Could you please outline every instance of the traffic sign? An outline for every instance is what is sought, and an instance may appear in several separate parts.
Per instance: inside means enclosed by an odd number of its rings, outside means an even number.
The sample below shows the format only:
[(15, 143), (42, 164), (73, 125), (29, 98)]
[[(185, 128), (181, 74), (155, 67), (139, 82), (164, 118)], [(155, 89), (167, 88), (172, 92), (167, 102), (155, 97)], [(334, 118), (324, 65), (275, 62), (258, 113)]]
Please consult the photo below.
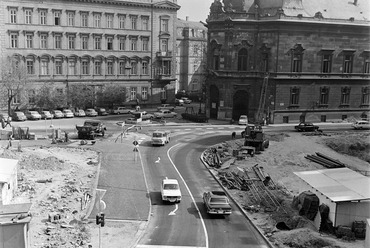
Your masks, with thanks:
[(134, 147), (135, 145), (136, 147), (139, 143), (135, 140), (133, 142)]
[(135, 146), (133, 150), (134, 152), (138, 152), (138, 148)]

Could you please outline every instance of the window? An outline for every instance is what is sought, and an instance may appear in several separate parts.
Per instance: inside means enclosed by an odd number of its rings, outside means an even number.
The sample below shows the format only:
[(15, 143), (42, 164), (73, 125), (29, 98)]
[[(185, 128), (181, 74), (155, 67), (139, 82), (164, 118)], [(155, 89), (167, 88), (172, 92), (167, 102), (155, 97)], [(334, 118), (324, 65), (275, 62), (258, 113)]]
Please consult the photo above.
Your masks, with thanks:
[(297, 44), (290, 50), (291, 58), (291, 72), (302, 72), (302, 68), (303, 54), (304, 50), (301, 44)]
[(366, 57), (364, 60), (364, 64), (363, 73), (369, 74), (370, 72), (370, 62), (369, 57)]
[(142, 19), (142, 29), (145, 30), (149, 30), (149, 17), (145, 16), (143, 16)]
[(113, 61), (107, 61), (107, 75), (113, 75), (114, 73)]
[(269, 54), (265, 52), (263, 53), (262, 54), (262, 71), (264, 72), (268, 72), (269, 70), (269, 62), (268, 64), (269, 58)]
[(131, 37), (130, 40), (131, 44), (130, 47), (131, 51), (136, 51), (137, 49), (137, 38), (135, 37)]
[(10, 9), (10, 23), (14, 23), (13, 24), (17, 23), (17, 9)]
[(125, 66), (126, 62), (124, 61), (119, 61), (119, 74), (121, 75), (125, 75)]
[(54, 14), (54, 25), (59, 26), (61, 25), (61, 12), (59, 11), (55, 11)]
[(328, 104), (329, 94), (329, 88), (325, 87), (321, 87), (323, 88), (320, 88), (320, 99), (319, 104), (322, 105), (326, 105)]
[(353, 59), (353, 54), (344, 54), (343, 69), (343, 73), (352, 73)]
[(32, 60), (27, 60), (26, 62), (27, 70), (27, 74), (33, 75), (34, 73), (34, 61)]
[(35, 102), (35, 91), (36, 90), (32, 89), (28, 91), (28, 100), (29, 104), (34, 104)]
[(102, 75), (101, 66), (101, 61), (95, 61), (94, 65), (95, 69), (94, 74), (97, 75)]
[(54, 38), (55, 40), (55, 49), (61, 49), (62, 47), (62, 35), (58, 34), (56, 34)]
[(124, 51), (125, 49), (125, 39), (126, 41), (125, 37), (120, 37), (119, 40), (119, 50)]
[(67, 21), (68, 25), (69, 26), (75, 26), (75, 13), (73, 12), (68, 12), (67, 16), (69, 17), (67, 17), (68, 23)]
[(322, 61), (321, 72), (324, 73), (331, 73), (332, 61), (332, 53), (324, 52), (326, 53), (323, 53), (322, 57)]
[(41, 63), (41, 75), (49, 75), (49, 61), (47, 60), (42, 60)]
[(142, 51), (149, 51), (149, 38), (142, 38)]
[(349, 105), (350, 89), (349, 87), (343, 87), (341, 90), (341, 105)]
[(113, 15), (109, 14), (110, 15), (106, 15), (107, 24), (107, 28), (113, 28)]
[(74, 60), (69, 60), (68, 63), (68, 75), (76, 75), (76, 61)]
[(46, 25), (47, 23), (47, 12), (46, 10), (42, 10), (38, 13), (40, 13), (40, 25)]
[(75, 49), (75, 36), (73, 35), (69, 35), (68, 38), (68, 49)]
[(25, 12), (25, 24), (32, 24), (32, 10), (28, 9), (26, 9)]
[(55, 63), (55, 74), (58, 75), (62, 75), (62, 61), (60, 60), (56, 60)]
[(18, 48), (18, 34), (14, 33), (13, 32), (10, 36), (11, 44), (11, 48)]
[(89, 73), (90, 69), (89, 71), (90, 66), (89, 61), (84, 60), (83, 62), (82, 60), (82, 74), (85, 75), (89, 75)]
[(242, 48), (238, 53), (238, 71), (247, 71), (248, 52), (246, 48)]
[(95, 15), (94, 13), (94, 27), (99, 28), (101, 27), (101, 14), (96, 13)]
[(97, 50), (101, 50), (101, 37), (97, 36), (94, 38), (94, 49)]
[(136, 100), (137, 91), (137, 87), (131, 87), (130, 90), (130, 100)]
[(119, 18), (119, 29), (124, 29), (125, 27), (125, 16), (124, 15), (120, 15)]
[(160, 74), (163, 75), (170, 75), (171, 73), (171, 61), (161, 61)]
[(131, 24), (131, 29), (136, 30), (137, 28), (137, 16), (130, 16)]
[(142, 95), (141, 93), (142, 99), (143, 100), (148, 100), (148, 87), (142, 87), (142, 92), (141, 90)]
[(213, 68), (215, 70), (219, 70), (220, 64), (220, 53), (219, 49), (214, 49), (213, 52), (213, 60), (212, 58)]
[(161, 47), (161, 51), (167, 52), (168, 50), (168, 40), (166, 39), (161, 39), (160, 41)]
[(362, 89), (362, 93), (361, 104), (364, 105), (369, 105), (370, 103), (370, 88), (368, 87), (363, 87)]
[(161, 93), (161, 99), (167, 99), (167, 93), (166, 88), (162, 88)]
[(148, 62), (144, 61), (142, 63), (142, 74), (144, 75), (148, 75), (149, 74), (148, 67)]
[(295, 87), (291, 88), (290, 93), (291, 91), (290, 101), (290, 105), (298, 105), (299, 103), (299, 89), (300, 88)]
[(88, 13), (82, 12), (81, 15), (81, 26), (84, 27), (88, 27)]
[(113, 37), (107, 37), (107, 50), (113, 50)]
[(88, 36), (82, 36), (82, 40), (81, 38), (82, 42), (82, 46), (81, 46), (83, 50), (87, 50), (88, 48)]
[(164, 32), (168, 32), (169, 28), (167, 27), (169, 27), (168, 23), (169, 25), (169, 20), (167, 19), (161, 19), (161, 27), (160, 31)]
[(33, 34), (26, 34), (26, 48), (33, 48)]
[(131, 61), (131, 69), (130, 74), (133, 75), (137, 75), (137, 62), (135, 61)]
[(40, 34), (40, 48), (42, 49), (46, 49), (48, 48), (48, 44), (47, 41), (48, 37), (47, 34)]

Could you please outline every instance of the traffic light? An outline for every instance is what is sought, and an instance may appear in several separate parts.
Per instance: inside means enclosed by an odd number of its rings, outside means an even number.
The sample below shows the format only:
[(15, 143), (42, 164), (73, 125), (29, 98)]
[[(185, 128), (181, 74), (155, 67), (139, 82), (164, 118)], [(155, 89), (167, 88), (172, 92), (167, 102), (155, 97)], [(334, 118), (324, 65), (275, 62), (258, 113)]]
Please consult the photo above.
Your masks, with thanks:
[(105, 223), (105, 215), (104, 213), (100, 213), (96, 215), (96, 223), (97, 225), (101, 225), (101, 227), (104, 227)]

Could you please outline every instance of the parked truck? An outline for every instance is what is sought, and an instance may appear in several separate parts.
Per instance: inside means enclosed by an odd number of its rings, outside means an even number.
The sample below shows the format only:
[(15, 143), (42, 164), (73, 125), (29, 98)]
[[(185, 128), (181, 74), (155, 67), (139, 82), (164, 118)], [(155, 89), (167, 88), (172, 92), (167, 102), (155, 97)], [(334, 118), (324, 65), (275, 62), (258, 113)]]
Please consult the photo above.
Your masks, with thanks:
[(83, 125), (76, 125), (76, 128), (78, 132), (78, 138), (81, 139), (89, 139), (94, 140), (96, 136), (104, 136), (105, 134), (106, 128), (102, 121), (98, 120), (86, 120)]

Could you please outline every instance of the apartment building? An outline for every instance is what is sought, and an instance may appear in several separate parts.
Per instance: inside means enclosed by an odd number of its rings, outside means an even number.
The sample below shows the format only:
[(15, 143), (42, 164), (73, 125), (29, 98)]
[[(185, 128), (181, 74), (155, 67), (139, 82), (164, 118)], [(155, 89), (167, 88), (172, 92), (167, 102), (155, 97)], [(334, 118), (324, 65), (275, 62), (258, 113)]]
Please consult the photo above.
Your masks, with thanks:
[(37, 89), (43, 85), (52, 84), (58, 91), (67, 92), (72, 85), (84, 84), (97, 89), (101, 88), (108, 84), (124, 85), (127, 102), (138, 100), (143, 103), (158, 103), (162, 100), (173, 100), (175, 92), (175, 57), (173, 52), (176, 47), (176, 29), (177, 11), (180, 7), (175, 0), (168, 1), (152, 0), (114, 0), (108, 1), (96, 0), (92, 1), (74, 0), (46, 0), (42, 1), (24, 0), (2, 0), (0, 4), (0, 49), (1, 59), (14, 58), (26, 68), (29, 81), (27, 89), (21, 94), (25, 97), (18, 97), (14, 99), (12, 107), (27, 108), (32, 107), (30, 100)]

